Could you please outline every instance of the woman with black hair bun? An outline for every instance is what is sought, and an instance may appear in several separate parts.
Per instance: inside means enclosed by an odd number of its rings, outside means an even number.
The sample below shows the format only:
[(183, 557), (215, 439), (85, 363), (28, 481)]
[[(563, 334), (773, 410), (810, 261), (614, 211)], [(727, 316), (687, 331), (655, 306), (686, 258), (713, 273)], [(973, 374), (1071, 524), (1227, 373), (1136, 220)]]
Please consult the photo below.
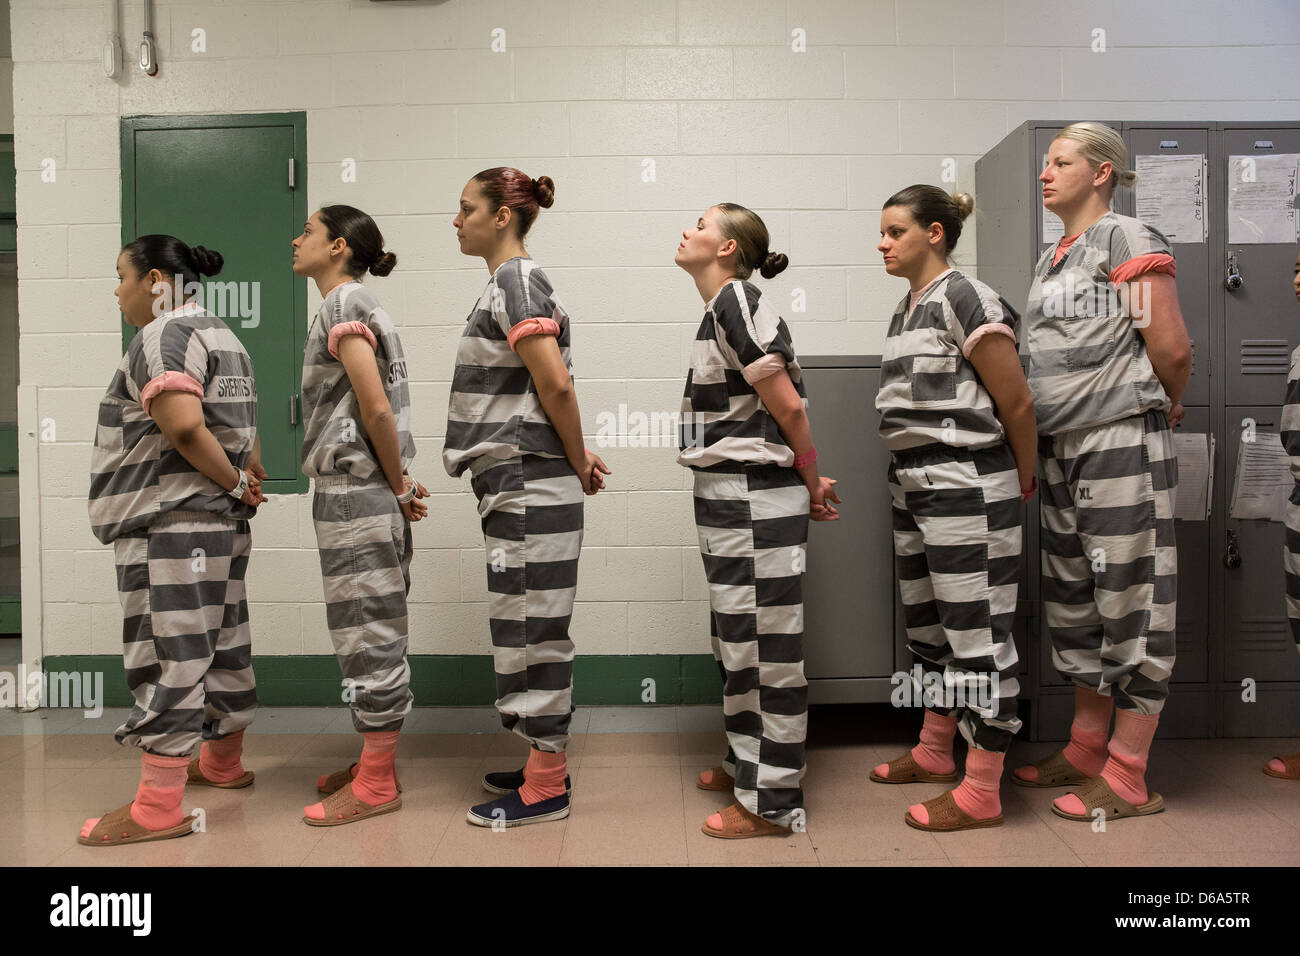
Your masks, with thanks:
[(748, 279), (756, 269), (768, 279), (787, 268), (787, 256), (769, 251), (769, 233), (759, 216), (742, 206), (724, 202), (707, 209), (683, 235), (674, 260), (693, 280), (707, 310), (694, 341), (682, 406), (679, 463), (693, 470), (695, 519), (710, 595), (712, 649), (723, 679), (723, 698), (729, 747), (723, 765), (701, 773), (695, 785), (700, 789), (733, 793), (736, 802), (703, 821), (702, 832), (727, 840), (786, 834), (803, 826), (804, 747), (807, 725), (807, 682), (804, 674), (802, 582), (809, 520), (838, 520), (835, 480), (820, 476), (806, 408), (807, 399), (790, 332), (768, 296)]
[(383, 249), (383, 238), (372, 218), (354, 207), (329, 204), (312, 215), (293, 244), (293, 272), (313, 280), (324, 299), (309, 329), (304, 355), (302, 394), (305, 428), (301, 468), (314, 484), (313, 517), (322, 573), (327, 621), (350, 701), (353, 724), (364, 740), (359, 762), (316, 780), (324, 801), (304, 808), (303, 822), (313, 826), (338, 826), (401, 809), (395, 766), (398, 736), (413, 703), (408, 660), (408, 597), (413, 546), (410, 523), (425, 517), (427, 491), (406, 472), (415, 454), (406, 358), (394, 323), (360, 279), (365, 273), (386, 277), (396, 264), (396, 255)]
[[(216, 275), (224, 262), (220, 254), (166, 235), (145, 235), (127, 244), (118, 256), (116, 299), (126, 322), (140, 330), (127, 349), (100, 406), (92, 459), (89, 511), (92, 530), (100, 542), (113, 544), (124, 616), (124, 669), (135, 703), (115, 739), (142, 749), (142, 771), (135, 801), (84, 824), (77, 841), (90, 846), (110, 846), (172, 838), (190, 833), (196, 817), (185, 817), (180, 807), (186, 783), (232, 789), (249, 786), (255, 776), (241, 765), (243, 735), (257, 708), (244, 580), (251, 548), (249, 521), (264, 498), (257, 430), (257, 394), (251, 358), (227, 324), (185, 297), (203, 275)], [(202, 740), (198, 758), (190, 756)]]
[(876, 783), (957, 782), (952, 743), (959, 727), (969, 746), (964, 778), (956, 789), (907, 810), (906, 824), (937, 832), (1001, 825), (1000, 782), (1006, 752), (1021, 723), (1017, 714), (1017, 656), (1011, 629), (1017, 603), (1023, 502), (1035, 491), (1036, 430), (1032, 399), (1019, 360), (1015, 338), (1019, 315), (994, 290), (949, 265), (948, 259), (974, 203), (969, 196), (915, 184), (889, 197), (882, 208), (879, 245), (887, 274), (907, 279), (911, 290), (894, 310), (883, 351), (880, 388), (876, 398), (880, 432), (891, 455), (889, 470), (897, 575), (910, 651), (925, 679), (917, 690), (926, 708), (918, 745), (870, 772)]

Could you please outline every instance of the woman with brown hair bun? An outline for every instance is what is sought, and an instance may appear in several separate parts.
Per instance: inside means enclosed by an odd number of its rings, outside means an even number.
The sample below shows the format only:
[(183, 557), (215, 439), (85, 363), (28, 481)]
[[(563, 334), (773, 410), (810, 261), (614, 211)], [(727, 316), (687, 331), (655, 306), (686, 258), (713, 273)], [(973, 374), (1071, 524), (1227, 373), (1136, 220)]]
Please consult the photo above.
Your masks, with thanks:
[(470, 314), (457, 352), (442, 461), (453, 478), (470, 470), (485, 539), (490, 625), (498, 698), (496, 703), (504, 727), (529, 741), (530, 751), (524, 769), (485, 774), (483, 788), (503, 796), (471, 808), (466, 817), (474, 825), (509, 827), (562, 819), (570, 813), (566, 752), (572, 711), (573, 643), (569, 634), (583, 531), (583, 499), (603, 489), (608, 467), (584, 446), (579, 409), (571, 373), (570, 320), (550, 282), (525, 249), (524, 240), (539, 211), (552, 205), (555, 187), (550, 177), (531, 178), (515, 168), (497, 167), (479, 172), (465, 185), (453, 223), (463, 255), (482, 257), (492, 275)]
[(705, 820), (701, 831), (714, 838), (735, 839), (786, 834), (803, 826), (804, 747), (807, 725), (807, 682), (804, 674), (802, 578), (809, 520), (837, 520), (835, 481), (819, 475), (806, 405), (804, 385), (789, 330), (768, 296), (748, 280), (755, 270), (768, 279), (787, 268), (787, 256), (769, 251), (769, 234), (761, 218), (743, 206), (727, 203), (710, 206), (682, 236), (674, 262), (692, 277), (706, 309), (694, 343), (682, 407), (679, 463), (693, 470), (696, 526), (710, 596), (712, 649), (723, 678), (723, 705), (729, 748), (723, 765), (700, 773), (698, 788), (733, 793), (736, 802)]
[(880, 433), (891, 453), (888, 477), (892, 501), (896, 566), (910, 652), (926, 678), (919, 689), (926, 710), (918, 746), (871, 771), (872, 781), (888, 784), (957, 781), (952, 745), (958, 727), (969, 746), (965, 778), (956, 789), (908, 809), (904, 822), (919, 829), (943, 832), (1002, 824), (999, 790), (1005, 754), (1020, 725), (1017, 710), (1016, 650), (1011, 633), (1018, 596), (1022, 504), (1034, 491), (1036, 432), (1032, 399), (1019, 361), (1016, 339), (1017, 314), (994, 290), (949, 265), (948, 259), (974, 203), (965, 193), (951, 196), (934, 185), (913, 185), (891, 196), (883, 205), (879, 245), (887, 273), (909, 280), (910, 292), (895, 309), (884, 348), (876, 408), (881, 412)]

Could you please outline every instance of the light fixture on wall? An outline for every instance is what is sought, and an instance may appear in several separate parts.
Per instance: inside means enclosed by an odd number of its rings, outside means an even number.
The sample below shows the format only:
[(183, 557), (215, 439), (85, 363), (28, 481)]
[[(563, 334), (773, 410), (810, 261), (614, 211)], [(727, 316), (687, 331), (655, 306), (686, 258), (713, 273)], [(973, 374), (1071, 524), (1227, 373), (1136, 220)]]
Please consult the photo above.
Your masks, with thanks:
[(152, 0), (143, 0), (144, 16), (144, 28), (143, 35), (140, 45), (138, 63), (141, 70), (148, 76), (155, 76), (158, 70), (152, 25)]
[(110, 8), (109, 17), (109, 28), (105, 45), (103, 49), (103, 67), (106, 77), (113, 78), (122, 70), (122, 49), (120, 29), (118, 0), (107, 0)]

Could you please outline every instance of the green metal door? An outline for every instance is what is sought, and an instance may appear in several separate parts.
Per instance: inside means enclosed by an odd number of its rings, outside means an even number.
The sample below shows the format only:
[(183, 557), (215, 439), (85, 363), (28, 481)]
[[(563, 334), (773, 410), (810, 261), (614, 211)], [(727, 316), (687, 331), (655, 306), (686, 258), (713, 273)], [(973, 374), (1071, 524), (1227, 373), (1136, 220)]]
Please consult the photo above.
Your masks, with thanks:
[[(292, 274), (290, 245), (306, 218), (305, 113), (282, 113), (216, 116), (125, 117), (121, 120), (123, 244), (142, 234), (170, 233), (190, 245), (202, 245), (220, 252), (226, 261), (220, 275), (204, 280), (203, 305), (226, 321), (253, 358), (259, 398), (259, 430), (269, 493), (303, 492), (308, 486), (298, 467), (303, 430), (298, 412), (303, 348), (306, 332), (306, 281)], [(123, 323), (124, 348), (136, 330)]]

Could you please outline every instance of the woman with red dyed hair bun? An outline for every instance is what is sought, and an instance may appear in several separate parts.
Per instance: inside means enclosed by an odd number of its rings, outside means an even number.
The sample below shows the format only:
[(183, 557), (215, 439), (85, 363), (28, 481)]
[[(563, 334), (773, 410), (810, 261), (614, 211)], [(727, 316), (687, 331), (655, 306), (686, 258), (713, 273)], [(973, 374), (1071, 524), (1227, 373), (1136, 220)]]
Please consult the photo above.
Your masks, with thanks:
[(569, 318), (546, 276), (524, 249), (524, 239), (541, 209), (553, 205), (555, 185), (549, 177), (531, 178), (515, 168), (497, 167), (479, 172), (465, 185), (453, 223), (463, 255), (483, 257), (492, 277), (470, 313), (459, 345), (451, 388), (443, 461), (453, 478), (469, 470), (485, 537), (490, 621), (498, 697), (496, 704), (505, 727), (530, 741), (529, 757), (523, 770), (485, 774), (483, 788), (502, 797), (470, 808), (468, 822), (482, 826), (515, 826), (566, 818), (570, 814), (566, 756), (572, 707), (573, 644), (569, 635), (583, 530), (583, 496), (599, 492), (610, 469), (584, 446), (580, 415), (571, 373)]

